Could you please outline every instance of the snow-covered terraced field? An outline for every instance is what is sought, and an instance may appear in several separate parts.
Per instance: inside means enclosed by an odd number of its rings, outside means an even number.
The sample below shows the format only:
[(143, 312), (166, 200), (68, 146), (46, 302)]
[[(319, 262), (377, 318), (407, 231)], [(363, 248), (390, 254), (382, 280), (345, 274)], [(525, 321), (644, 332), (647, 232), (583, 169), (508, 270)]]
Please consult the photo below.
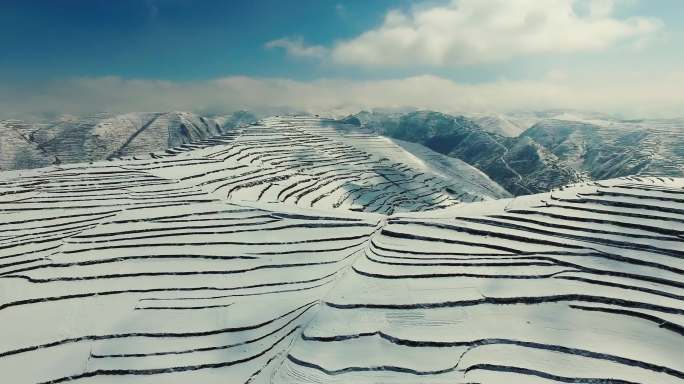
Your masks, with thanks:
[(201, 188), (218, 198), (236, 201), (253, 201), (276, 202), (305, 207), (326, 209), (343, 207), (355, 211), (390, 213), (397, 211), (417, 211), (448, 207), (461, 202), (488, 200), (511, 196), (508, 192), (475, 168), (461, 161), (441, 155), (419, 145), (395, 141), (330, 120), (310, 117), (274, 117), (244, 128), (235, 129), (224, 136), (167, 151), (173, 158), (173, 166), (151, 166), (149, 162), (131, 163), (128, 168), (149, 172), (160, 177), (176, 179), (186, 184)]
[(393, 141), (322, 119), (307, 117), (272, 118), (216, 138), (187, 145), (147, 159), (79, 164), (0, 174), (0, 383), (417, 383), (684, 383), (684, 261), (684, 178), (625, 178), (566, 187), (549, 193), (508, 199), (509, 194), (475, 169), (415, 145)]

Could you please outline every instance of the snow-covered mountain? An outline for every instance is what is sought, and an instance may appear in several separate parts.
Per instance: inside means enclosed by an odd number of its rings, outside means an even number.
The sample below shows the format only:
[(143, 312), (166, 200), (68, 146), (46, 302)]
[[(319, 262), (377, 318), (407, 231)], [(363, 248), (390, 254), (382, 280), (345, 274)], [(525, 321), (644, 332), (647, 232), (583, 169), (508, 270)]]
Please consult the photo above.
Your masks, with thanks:
[(446, 155), (458, 158), (480, 169), (495, 181), (516, 195), (541, 192), (570, 183), (635, 175), (684, 177), (684, 119), (670, 119), (624, 120), (598, 113), (555, 110), (551, 111), (486, 115), (453, 116), (431, 111), (418, 111), (405, 113), (361, 112), (342, 120), (370, 129), (388, 136), (419, 143)]
[[(568, 110), (558, 110), (455, 116), (429, 111), (372, 110), (350, 115), (340, 121), (365, 129), (369, 133), (407, 142), (421, 144), (439, 153), (462, 161), (480, 170), (495, 182), (515, 195), (543, 192), (566, 184), (634, 175), (684, 177), (684, 119), (623, 120), (605, 114)], [(82, 162), (125, 157), (148, 157), (152, 153), (220, 135), (235, 127), (255, 122), (255, 116), (245, 112), (207, 117), (187, 112), (100, 114), (87, 117), (64, 116), (54, 121), (40, 123), (12, 120), (0, 121), (0, 170), (27, 169), (47, 166), (51, 164)]]
[(507, 137), (517, 137), (529, 127), (529, 120), (525, 119), (519, 119), (503, 114), (471, 114), (473, 115), (465, 115), (472, 120), (483, 129), (489, 132), (498, 134)]
[(341, 120), (352, 124), (356, 124), (387, 136), (422, 144), (437, 152), (460, 159), (482, 171), (513, 194), (518, 195), (547, 191), (553, 188), (570, 183), (578, 182), (583, 180), (579, 171), (564, 163), (542, 145), (528, 138), (519, 139), (498, 134), (484, 129), (473, 120), (463, 116), (455, 116), (429, 111), (419, 111), (403, 114), (387, 114), (372, 112), (362, 112)]
[[(365, 211), (386, 213), (396, 211), (415, 211), (449, 206), (463, 202), (497, 199), (510, 196), (508, 192), (475, 168), (459, 160), (452, 159), (421, 146), (398, 142), (355, 127), (328, 119), (304, 116), (266, 118), (259, 123), (231, 130), (227, 134), (180, 148), (170, 149), (168, 153), (177, 154), (191, 149), (193, 157), (205, 156), (204, 163), (183, 171), (176, 167), (167, 171), (165, 167), (157, 171), (160, 176), (190, 178), (205, 190), (238, 201), (254, 201), (277, 202), (324, 209), (344, 207), (354, 211)], [(228, 147), (215, 146), (216, 143), (231, 144)], [(203, 151), (195, 150), (205, 147)]]
[(0, 130), (3, 134), (0, 138), (0, 170), (26, 169), (46, 166), (52, 164), (83, 162), (130, 156), (145, 156), (152, 152), (162, 151), (168, 148), (218, 135), (235, 126), (252, 122), (257, 119), (247, 112), (237, 112), (230, 115), (207, 117), (188, 112), (166, 112), (164, 113), (141, 113), (113, 114), (103, 113), (85, 117), (65, 116), (53, 121), (37, 122), (10, 120), (0, 121)]
[(546, 148), (564, 163), (586, 174), (593, 179), (599, 179), (632, 175), (650, 175), (679, 177), (684, 176), (684, 119), (656, 120), (658, 119), (629, 121), (613, 119), (576, 121), (552, 119), (538, 122), (520, 136), (532, 139)]
[(0, 378), (7, 383), (375, 383), (680, 383), (684, 378), (681, 350), (684, 346), (684, 179), (632, 177), (573, 185), (545, 193), (514, 198), (480, 172), (462, 162), (434, 152), (418, 144), (388, 139), (354, 126), (320, 118), (284, 116), (238, 128), (146, 158), (54, 165), (42, 169), (0, 172)]

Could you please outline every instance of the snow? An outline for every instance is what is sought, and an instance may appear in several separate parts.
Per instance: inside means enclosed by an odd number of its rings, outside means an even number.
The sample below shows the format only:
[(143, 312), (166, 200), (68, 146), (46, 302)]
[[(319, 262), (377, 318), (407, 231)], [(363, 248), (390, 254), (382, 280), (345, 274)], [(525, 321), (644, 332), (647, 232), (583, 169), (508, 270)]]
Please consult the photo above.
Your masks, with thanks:
[(530, 126), (529, 122), (524, 121), (518, 121), (513, 117), (500, 114), (490, 114), (483, 113), (479, 114), (475, 114), (467, 115), (476, 123), (488, 132), (496, 133), (508, 137), (517, 137), (526, 129)]
[(632, 177), (577, 184), (542, 194), (514, 198), (474, 168), (417, 145), (381, 137), (322, 118), (284, 116), (267, 120), (147, 158), (64, 165), (0, 174), (0, 371), (3, 382), (16, 383), (302, 383), (465, 383), (608, 382), (679, 383), (684, 378), (683, 335), (684, 178)]
[(207, 117), (188, 112), (173, 111), (175, 112), (134, 112), (122, 114), (102, 113), (80, 117), (65, 115), (53, 120), (45, 121), (28, 121), (10, 120), (0, 121), (0, 129), (5, 135), (0, 138), (0, 170), (27, 169), (43, 167), (51, 164), (74, 163), (124, 157), (148, 157), (150, 153), (216, 136), (236, 126), (252, 122), (256, 118), (247, 112), (237, 112), (233, 114)]

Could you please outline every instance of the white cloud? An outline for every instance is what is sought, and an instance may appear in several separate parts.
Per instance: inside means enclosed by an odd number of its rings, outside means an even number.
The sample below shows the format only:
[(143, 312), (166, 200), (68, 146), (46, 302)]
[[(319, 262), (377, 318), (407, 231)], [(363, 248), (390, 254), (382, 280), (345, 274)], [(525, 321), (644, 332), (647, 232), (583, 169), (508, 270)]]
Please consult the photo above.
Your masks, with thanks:
[[(354, 38), (337, 42), (330, 50), (331, 61), (339, 64), (372, 67), (442, 67), (458, 65), (469, 65), (504, 60), (512, 57), (539, 54), (559, 54), (602, 50), (620, 43), (643, 44), (643, 40), (651, 36), (662, 27), (662, 21), (653, 18), (635, 17), (620, 19), (614, 16), (615, 0), (453, 0), (446, 5), (416, 7), (409, 11), (392, 10), (387, 13), (383, 23), (379, 27), (365, 32)], [(299, 52), (306, 56), (322, 57), (326, 51), (322, 46), (307, 47), (299, 40), (284, 40), (279, 44), (295, 56)]]
[(280, 111), (302, 111), (314, 113), (346, 113), (371, 108), (414, 107), (452, 113), (477, 112), (503, 112), (520, 109), (537, 110), (551, 108), (574, 108), (610, 113), (620, 113), (631, 117), (682, 116), (681, 107), (684, 102), (684, 71), (657, 74), (641, 72), (623, 73), (603, 71), (599, 74), (568, 73), (563, 71), (552, 71), (542, 79), (531, 81), (500, 80), (486, 83), (465, 85), (444, 78), (427, 75), (395, 79), (362, 81), (339, 79), (326, 79), (305, 81), (271, 78), (229, 77), (199, 82), (175, 82), (152, 80), (128, 80), (115, 77), (79, 78), (41, 84), (34, 87), (22, 89), (0, 88), (0, 119), (42, 113), (66, 113), (79, 114), (106, 111), (114, 112), (188, 110), (201, 111), (228, 111), (243, 109), (264, 113), (276, 113)]
[(325, 47), (318, 45), (306, 45), (301, 37), (287, 37), (270, 41), (265, 44), (265, 47), (270, 49), (275, 48), (281, 48), (285, 50), (288, 55), (293, 57), (316, 58), (323, 58), (327, 54), (327, 50)]

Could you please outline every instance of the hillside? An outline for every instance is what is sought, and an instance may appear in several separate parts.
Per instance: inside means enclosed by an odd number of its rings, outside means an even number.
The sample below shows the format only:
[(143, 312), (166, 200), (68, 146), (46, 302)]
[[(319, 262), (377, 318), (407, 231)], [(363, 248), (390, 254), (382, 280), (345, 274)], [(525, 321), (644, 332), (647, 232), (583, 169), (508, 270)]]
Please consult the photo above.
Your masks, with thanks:
[(501, 135), (484, 129), (474, 121), (463, 116), (452, 116), (432, 111), (419, 111), (402, 114), (388, 114), (364, 112), (348, 117), (345, 121), (353, 123), (390, 137), (422, 144), (435, 151), (461, 160), (479, 169), (514, 195), (520, 195), (547, 191), (558, 186), (583, 180), (579, 172), (561, 161), (546, 148), (532, 140), (520, 139)]
[(623, 120), (598, 113), (553, 110), (542, 112), (519, 112), (506, 115), (486, 115), (453, 116), (431, 111), (420, 111), (404, 113), (362, 112), (348, 117), (343, 120), (391, 137), (422, 144), (440, 153), (460, 159), (478, 168), (515, 195), (543, 192), (569, 183), (613, 178), (631, 175), (677, 177), (684, 177), (684, 119)]
[[(446, 161), (445, 157), (426, 148), (407, 150), (391, 140), (373, 133), (327, 119), (302, 116), (268, 118), (259, 123), (231, 130), (226, 134), (207, 141), (170, 150), (172, 154), (205, 147), (201, 150), (179, 156), (191, 156), (201, 163), (182, 171), (178, 168), (153, 171), (160, 176), (186, 178), (210, 193), (240, 201), (279, 202), (307, 207), (324, 209), (344, 207), (354, 211), (390, 213), (394, 211), (416, 211), (450, 206), (458, 203), (494, 199), (511, 196), (508, 192), (475, 168), (460, 161)], [(218, 142), (229, 146), (215, 146)]]
[(465, 116), (470, 119), (485, 130), (492, 133), (507, 137), (517, 137), (529, 127), (529, 122), (525, 120), (520, 121), (520, 119), (512, 118), (503, 114), (474, 114)]
[(305, 116), (271, 118), (144, 158), (55, 165), (45, 168), (0, 173), (0, 368), (3, 380), (13, 383), (334, 383), (552, 383), (680, 383), (684, 377), (684, 365), (680, 358), (684, 333), (684, 179), (634, 177), (571, 185), (550, 192), (514, 198), (486, 176), (466, 164), (413, 143), (391, 140), (348, 124)]
[(599, 179), (632, 175), (646, 175), (684, 177), (684, 119), (627, 121), (617, 120), (595, 120), (590, 123), (553, 119), (539, 122), (523, 133), (522, 137), (528, 137), (541, 144), (560, 159), (564, 163), (587, 174), (594, 179)]
[(167, 112), (165, 113), (130, 113), (117, 115), (105, 113), (85, 117), (65, 116), (53, 121), (39, 122), (12, 120), (0, 121), (0, 130), (4, 133), (0, 140), (0, 170), (27, 169), (41, 167), (53, 164), (84, 162), (131, 156), (147, 156), (152, 152), (157, 152), (191, 142), (208, 138), (220, 134), (233, 127), (255, 121), (255, 117), (245, 112), (237, 112), (231, 115), (207, 117), (187, 112)]

